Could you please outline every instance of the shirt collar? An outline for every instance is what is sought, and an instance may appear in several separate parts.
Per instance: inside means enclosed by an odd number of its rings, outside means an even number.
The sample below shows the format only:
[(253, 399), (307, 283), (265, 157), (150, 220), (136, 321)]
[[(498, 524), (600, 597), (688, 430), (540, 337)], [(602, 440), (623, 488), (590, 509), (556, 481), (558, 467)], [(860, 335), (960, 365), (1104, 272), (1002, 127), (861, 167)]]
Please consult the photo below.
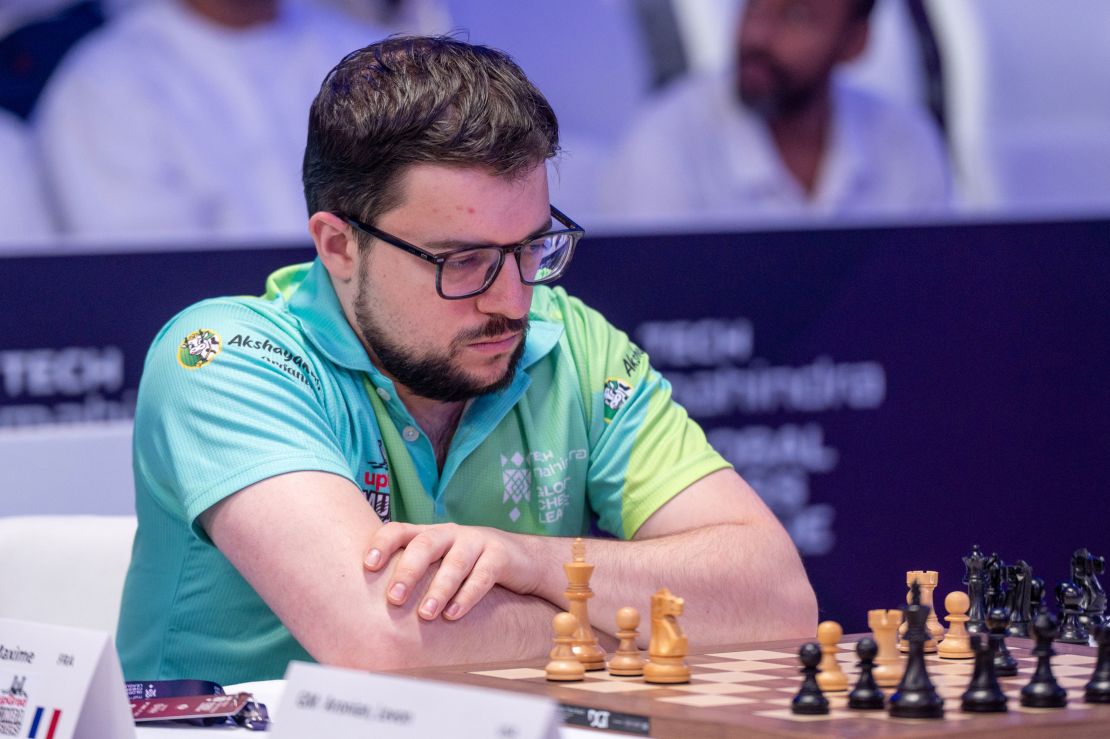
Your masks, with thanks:
[[(292, 314), (298, 318), (312, 343), (334, 363), (347, 368), (370, 373), (376, 380), (387, 380), (373, 364), (343, 312), (327, 271), (317, 258), (311, 265), (300, 265), (277, 272), (271, 278), (268, 290), (282, 293)], [(519, 369), (526, 370), (552, 351), (563, 333), (563, 325), (542, 319), (531, 311), (527, 338)]]

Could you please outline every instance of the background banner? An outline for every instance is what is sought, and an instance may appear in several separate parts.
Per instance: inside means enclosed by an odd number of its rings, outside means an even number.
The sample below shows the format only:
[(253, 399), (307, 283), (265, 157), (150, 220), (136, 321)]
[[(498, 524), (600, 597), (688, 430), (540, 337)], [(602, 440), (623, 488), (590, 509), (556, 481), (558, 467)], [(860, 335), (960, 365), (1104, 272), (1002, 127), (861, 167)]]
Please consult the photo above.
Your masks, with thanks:
[[(632, 336), (674, 386), (675, 396), (705, 428), (712, 442), (745, 476), (782, 520), (803, 553), (825, 617), (840, 620), (849, 631), (864, 630), (867, 609), (902, 605), (906, 570), (931, 568), (941, 572), (936, 601), (962, 584), (962, 558), (974, 543), (1010, 562), (1023, 558), (1050, 586), (1067, 577), (1070, 553), (1082, 547), (1110, 555), (1110, 381), (1110, 221), (985, 224), (702, 235), (586, 237), (563, 285)], [(314, 256), (310, 248), (251, 249), (33, 257), (0, 260), (4, 288), (0, 301), (0, 435), (43, 434), (45, 429), (131, 417), (145, 351), (160, 325), (190, 302), (221, 294), (259, 294), (271, 269)]]

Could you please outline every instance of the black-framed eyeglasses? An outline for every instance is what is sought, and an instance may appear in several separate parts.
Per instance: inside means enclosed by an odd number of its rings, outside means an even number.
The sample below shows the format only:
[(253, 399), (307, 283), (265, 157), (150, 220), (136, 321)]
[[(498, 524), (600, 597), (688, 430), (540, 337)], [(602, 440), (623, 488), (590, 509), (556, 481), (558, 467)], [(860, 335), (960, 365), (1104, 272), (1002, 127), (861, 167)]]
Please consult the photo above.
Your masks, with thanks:
[(506, 254), (511, 253), (515, 256), (522, 284), (535, 285), (552, 282), (564, 273), (571, 260), (575, 246), (584, 233), (583, 229), (552, 205), (550, 209), (552, 218), (564, 227), (535, 235), (514, 244), (502, 246), (466, 246), (439, 253), (432, 253), (345, 214), (336, 214), (353, 227), (435, 265), (436, 269), (436, 290), (442, 298), (452, 300), (472, 297), (487, 290), (500, 273)]

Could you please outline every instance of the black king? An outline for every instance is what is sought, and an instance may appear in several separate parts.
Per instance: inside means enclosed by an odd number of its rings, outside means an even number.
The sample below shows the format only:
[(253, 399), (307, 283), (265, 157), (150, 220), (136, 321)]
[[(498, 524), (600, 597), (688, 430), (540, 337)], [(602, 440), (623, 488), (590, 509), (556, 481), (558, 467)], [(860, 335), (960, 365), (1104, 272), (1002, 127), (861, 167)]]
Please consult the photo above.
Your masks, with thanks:
[(911, 587), (911, 603), (905, 607), (905, 619), (908, 625), (905, 638), (909, 643), (907, 663), (902, 679), (890, 700), (890, 716), (900, 718), (944, 718), (943, 699), (939, 696), (926, 671), (924, 645), (928, 637), (925, 624), (931, 610), (929, 606), (922, 605), (919, 583), (915, 580)]

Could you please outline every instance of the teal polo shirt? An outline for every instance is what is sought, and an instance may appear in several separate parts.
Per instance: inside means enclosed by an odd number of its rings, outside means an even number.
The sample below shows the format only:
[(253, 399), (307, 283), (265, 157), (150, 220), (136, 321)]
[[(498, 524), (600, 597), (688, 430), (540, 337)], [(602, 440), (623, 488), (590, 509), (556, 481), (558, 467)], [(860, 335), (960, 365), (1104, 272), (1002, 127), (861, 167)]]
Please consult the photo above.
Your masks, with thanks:
[(510, 386), (468, 402), (440, 472), (432, 445), (397, 396), (393, 383), (373, 366), (344, 315), (325, 269), (319, 261), (283, 268), (269, 277), (264, 296), (208, 299), (179, 313), (160, 331), (147, 355), (139, 391), (134, 434), (134, 471), (138, 528), (123, 597), (117, 643), (127, 680), (195, 678), (227, 683), (281, 678), (290, 659), (311, 659), (276, 616), (206, 536), (197, 517), (215, 503), (260, 480), (294, 471), (325, 471), (352, 480), (381, 519), (426, 524), (449, 521), (535, 535), (580, 536), (596, 529), (626, 540), (661, 506), (697, 479), (728, 465), (708, 444), (702, 431), (671, 398), (670, 386), (628, 337), (560, 288), (535, 288), (524, 354)]

